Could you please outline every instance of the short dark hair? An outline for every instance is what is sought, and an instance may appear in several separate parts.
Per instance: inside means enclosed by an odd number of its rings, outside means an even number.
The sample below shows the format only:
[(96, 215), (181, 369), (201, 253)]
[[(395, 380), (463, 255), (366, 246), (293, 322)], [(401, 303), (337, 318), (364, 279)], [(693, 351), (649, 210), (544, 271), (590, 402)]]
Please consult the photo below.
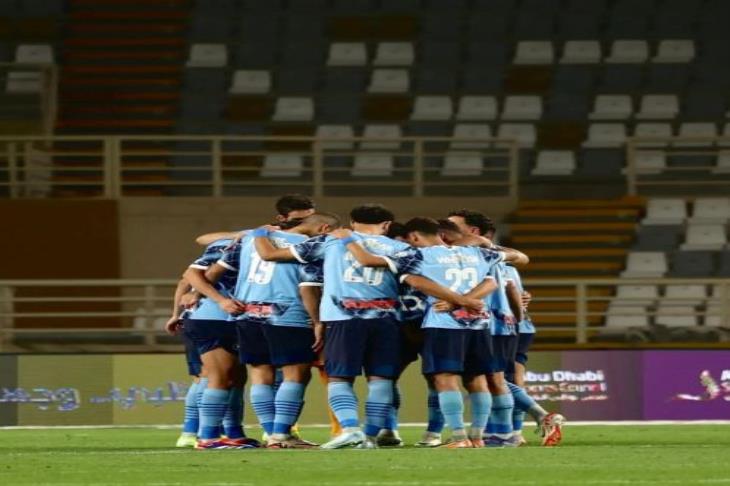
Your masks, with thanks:
[(480, 235), (484, 235), (490, 232), (496, 232), (496, 227), (491, 219), (483, 214), (478, 212), (465, 209), (450, 211), (449, 216), (456, 216), (464, 218), (465, 223), (469, 226), (473, 226), (478, 228)]
[(353, 208), (350, 213), (350, 217), (353, 222), (364, 224), (377, 224), (390, 221), (394, 221), (395, 217), (393, 213), (384, 206), (380, 204), (366, 204)]
[(438, 219), (437, 221), (439, 225), (439, 230), (444, 231), (450, 231), (455, 232), (461, 234), (461, 231), (458, 226), (453, 222), (447, 219)]
[(315, 213), (303, 219), (305, 223), (314, 222), (321, 224), (326, 224), (333, 228), (337, 228), (341, 226), (341, 222), (340, 218), (336, 213), (326, 212), (315, 212)]
[(281, 197), (276, 201), (275, 205), (277, 213), (282, 216), (286, 216), (293, 211), (298, 210), (303, 210), (314, 209), (315, 205), (312, 199), (306, 195), (298, 194), (288, 194)]
[(428, 235), (437, 235), (439, 230), (439, 222), (432, 218), (422, 217), (415, 217), (408, 221), (405, 225), (408, 233), (417, 232)]
[(305, 218), (293, 218), (286, 221), (278, 221), (271, 224), (277, 226), (283, 230), (288, 230), (293, 228), (303, 223)]
[(406, 238), (408, 233), (406, 227), (403, 223), (397, 222), (392, 222), (389, 227), (386, 236), (392, 239), (401, 238)]

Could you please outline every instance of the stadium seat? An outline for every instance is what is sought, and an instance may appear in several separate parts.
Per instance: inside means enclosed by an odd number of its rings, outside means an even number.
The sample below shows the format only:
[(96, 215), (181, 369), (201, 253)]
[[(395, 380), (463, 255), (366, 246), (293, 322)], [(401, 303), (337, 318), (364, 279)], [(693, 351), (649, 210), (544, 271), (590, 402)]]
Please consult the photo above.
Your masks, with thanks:
[(505, 99), (501, 118), (504, 120), (537, 120), (541, 118), (542, 114), (542, 99), (538, 96), (531, 96), (515, 95), (513, 96), (507, 96)]
[(354, 165), (350, 174), (354, 177), (388, 177), (392, 175), (394, 166), (393, 157), (385, 154), (360, 154), (355, 157)]
[(272, 118), (275, 121), (309, 121), (313, 119), (314, 115), (314, 103), (311, 98), (303, 97), (283, 97), (276, 100), (274, 114)]
[(587, 140), (582, 143), (582, 146), (586, 148), (612, 148), (623, 147), (627, 137), (625, 124), (620, 123), (592, 123), (589, 127)]
[(722, 139), (718, 141), (717, 140), (717, 145), (723, 147), (730, 147), (730, 122), (728, 122), (724, 124), (721, 135)]
[(614, 329), (616, 330), (632, 328), (645, 328), (649, 326), (649, 320), (645, 306), (627, 306), (620, 304), (617, 305), (611, 304), (606, 311), (606, 321), (605, 325), (608, 330)]
[(676, 249), (679, 243), (683, 230), (682, 226), (678, 225), (640, 225), (637, 229), (637, 238), (632, 248), (633, 250), (642, 251), (672, 251)]
[(651, 60), (656, 63), (689, 63), (695, 58), (695, 48), (693, 40), (661, 40), (659, 43), (657, 55)]
[(714, 252), (702, 251), (675, 251), (672, 258), (672, 267), (670, 270), (670, 276), (684, 278), (705, 277), (714, 273), (716, 265), (715, 264)]
[(420, 49), (420, 64), (426, 67), (435, 68), (451, 68), (458, 67), (461, 62), (461, 46), (458, 42), (430, 41), (431, 40), (422, 42)]
[(492, 138), (492, 134), (491, 127), (486, 124), (455, 124), (453, 131), (452, 136), (460, 141), (452, 141), (450, 145), (451, 149), (482, 149), (490, 147), (489, 139)]
[(565, 176), (573, 174), (576, 168), (576, 162), (575, 155), (572, 151), (556, 150), (545, 150), (538, 153), (535, 167), (532, 171), (532, 175), (537, 176)]
[(222, 44), (193, 44), (191, 47), (188, 60), (186, 64), (187, 67), (223, 67), (227, 65), (228, 61), (228, 55), (226, 45)]
[[(535, 126), (531, 124), (521, 123), (503, 123), (499, 125), (497, 132), (497, 138), (502, 139), (509, 139), (517, 141), (519, 147), (525, 149), (534, 147), (537, 139), (537, 132)], [(501, 145), (501, 147), (505, 147), (505, 145)]]
[(726, 317), (729, 315), (724, 305), (720, 304), (708, 304), (705, 311), (704, 324), (705, 327), (716, 328), (730, 328), (730, 318)]
[(632, 102), (630, 96), (626, 95), (599, 95), (595, 98), (593, 112), (589, 114), (589, 119), (594, 120), (621, 120), (629, 118), (633, 111)]
[(638, 141), (634, 144), (638, 147), (664, 147), (669, 145), (669, 141), (660, 139), (672, 137), (672, 126), (668, 123), (645, 123), (639, 123), (635, 126), (634, 137), (639, 138), (659, 138), (659, 140)]
[(21, 44), (17, 46), (15, 54), (15, 63), (40, 64), (49, 65), (54, 63), (54, 59), (53, 48), (47, 44)]
[(714, 168), (712, 172), (718, 174), (725, 174), (730, 173), (730, 151), (721, 151), (718, 156), (716, 167)]
[(699, 198), (694, 201), (692, 215), (689, 221), (692, 224), (726, 224), (730, 219), (730, 198)]
[(622, 284), (617, 287), (616, 295), (610, 304), (618, 304), (629, 307), (632, 306), (653, 306), (659, 298), (659, 290), (657, 285), (626, 285)]
[(365, 66), (368, 62), (366, 45), (361, 42), (344, 42), (340, 43), (331, 43), (327, 61), (327, 65), (332, 66)]
[(516, 65), (533, 65), (552, 64), (554, 59), (554, 51), (552, 43), (549, 41), (521, 41), (517, 43), (515, 58), (513, 62)]
[(269, 71), (261, 70), (238, 70), (234, 72), (232, 83), (229, 92), (233, 94), (253, 94), (268, 93), (271, 89), (271, 76)]
[(640, 107), (640, 111), (635, 115), (639, 119), (671, 119), (676, 117), (679, 111), (679, 102), (676, 95), (663, 95), (649, 94), (642, 97)]
[(365, 140), (360, 143), (360, 149), (386, 149), (395, 150), (400, 148), (402, 133), (401, 125), (389, 125), (366, 125), (362, 135)]
[(413, 44), (406, 42), (382, 42), (377, 45), (373, 66), (409, 66), (413, 64), (414, 60), (414, 51)]
[(441, 176), (450, 177), (473, 177), (481, 175), (483, 167), (482, 159), (478, 154), (460, 153), (447, 153), (442, 167), (440, 172)]
[(659, 174), (664, 171), (667, 165), (666, 162), (666, 157), (663, 152), (643, 150), (635, 153), (635, 166), (639, 174), (649, 175), (650, 174)]
[(668, 268), (666, 256), (664, 252), (629, 252), (627, 259), (627, 268), (621, 273), (621, 277), (632, 278), (655, 278), (664, 276), (667, 272)]
[(683, 122), (680, 126), (678, 135), (681, 137), (698, 137), (708, 139), (704, 141), (685, 141), (679, 140), (673, 143), (675, 146), (684, 147), (693, 147), (691, 146), (704, 147), (714, 144), (713, 139), (718, 136), (717, 127), (714, 123), (708, 122)]
[(644, 76), (644, 65), (628, 64), (608, 64), (603, 66), (599, 79), (598, 92), (609, 94), (611, 93), (620, 94), (637, 92), (641, 90)]
[(260, 172), (261, 177), (274, 178), (281, 177), (292, 178), (302, 176), (304, 167), (302, 157), (294, 154), (272, 154), (265, 156), (262, 168)]
[(42, 93), (43, 89), (43, 82), (41, 73), (36, 71), (11, 71), (7, 73), (5, 87), (5, 91), (10, 94), (19, 94), (23, 93), (27, 94), (32, 93)]
[(373, 71), (370, 83), (368, 87), (368, 92), (373, 93), (404, 93), (408, 91), (409, 87), (409, 78), (408, 71), (403, 69), (377, 69)]
[(696, 327), (698, 324), (697, 310), (692, 306), (680, 306), (664, 303), (660, 303), (656, 310), (655, 324), (673, 328), (681, 328)]
[(571, 40), (566, 42), (563, 50), (563, 54), (560, 60), (560, 64), (598, 64), (601, 59), (601, 48), (599, 42), (590, 40), (584, 41)]
[(456, 115), (456, 120), (492, 120), (496, 119), (498, 111), (497, 102), (495, 98), (491, 96), (464, 96), (460, 98)]
[(687, 208), (684, 199), (660, 198), (653, 198), (648, 201), (646, 217), (641, 222), (642, 225), (680, 225), (684, 223), (687, 217)]
[(352, 150), (354, 147), (354, 131), (351, 125), (321, 125), (317, 127), (315, 134), (318, 140), (322, 140), (320, 143), (320, 147), (325, 150)]
[(444, 96), (418, 96), (415, 100), (411, 116), (411, 120), (430, 121), (434, 121), (447, 120), (451, 119), (453, 111), (453, 104), (451, 98)]
[(727, 245), (727, 237), (725, 227), (721, 225), (690, 224), (687, 229), (686, 242), (679, 247), (684, 251), (707, 250), (719, 250), (724, 249)]
[(673, 305), (698, 306), (702, 305), (707, 298), (707, 289), (705, 285), (697, 284), (674, 284), (666, 286), (662, 303), (669, 305)]
[(647, 62), (649, 55), (649, 50), (648, 43), (643, 40), (617, 40), (612, 43), (610, 54), (605, 60), (606, 63), (619, 64), (641, 64)]

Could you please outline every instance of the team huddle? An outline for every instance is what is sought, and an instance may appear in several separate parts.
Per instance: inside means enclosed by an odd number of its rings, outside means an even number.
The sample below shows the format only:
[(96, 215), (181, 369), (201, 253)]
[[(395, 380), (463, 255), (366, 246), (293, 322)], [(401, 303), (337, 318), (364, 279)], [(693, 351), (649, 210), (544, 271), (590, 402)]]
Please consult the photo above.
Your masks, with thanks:
[[(518, 250), (494, 245), (495, 226), (487, 216), (471, 210), (452, 211), (446, 219), (414, 218), (400, 225), (390, 210), (376, 203), (352, 208), (347, 229), (337, 215), (318, 211), (307, 196), (289, 195), (278, 199), (276, 224), (238, 232), (204, 235), (197, 240), (208, 247), (186, 270), (177, 287), (168, 332), (181, 332), (186, 343), (188, 366), (193, 382), (186, 398), (184, 429), (176, 445), (201, 449), (288, 448), (374, 448), (404, 445), (397, 428), (401, 399), (397, 378), (420, 356), (423, 375), (428, 385), (428, 426), (417, 446), (455, 448), (516, 447), (526, 443), (521, 428), (526, 414), (535, 419), (542, 446), (555, 446), (561, 441), (564, 416), (543, 410), (523, 389), (527, 354), (535, 329), (527, 313), (531, 295), (523, 288), (517, 268), (529, 264), (529, 258)], [(296, 427), (313, 367), (327, 386), (332, 439), (321, 446), (301, 438)], [(263, 442), (247, 437), (243, 429), (244, 384), (250, 382), (249, 402), (264, 432)], [(361, 425), (353, 381), (363, 373), (368, 381), (364, 421)], [(463, 386), (469, 394), (470, 420), (466, 426)], [(441, 436), (445, 426), (452, 430), (448, 441)]]

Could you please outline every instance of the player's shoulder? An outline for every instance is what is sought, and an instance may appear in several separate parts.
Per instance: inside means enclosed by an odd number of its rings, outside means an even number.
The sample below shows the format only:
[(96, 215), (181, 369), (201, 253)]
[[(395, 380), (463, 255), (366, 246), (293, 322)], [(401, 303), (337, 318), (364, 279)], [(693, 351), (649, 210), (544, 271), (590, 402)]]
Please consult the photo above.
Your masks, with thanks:
[(210, 252), (221, 251), (229, 247), (233, 241), (232, 239), (220, 239), (211, 243), (206, 247), (205, 251)]

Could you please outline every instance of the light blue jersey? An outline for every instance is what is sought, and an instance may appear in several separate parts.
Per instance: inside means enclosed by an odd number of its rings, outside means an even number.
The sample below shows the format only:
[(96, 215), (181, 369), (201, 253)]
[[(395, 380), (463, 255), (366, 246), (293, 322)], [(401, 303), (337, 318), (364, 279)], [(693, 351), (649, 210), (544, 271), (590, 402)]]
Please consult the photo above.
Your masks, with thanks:
[(425, 317), (427, 306), (427, 296), (421, 292), (406, 284), (402, 284), (400, 288), (400, 304), (401, 308), (400, 315), (400, 319), (404, 322), (422, 322)]
[[(311, 323), (309, 316), (304, 307), (299, 292), (299, 286), (305, 284), (316, 284), (320, 278), (312, 268), (295, 262), (271, 262), (262, 260), (255, 248), (253, 235), (243, 237), (235, 251), (228, 252), (218, 263), (226, 268), (239, 271), (235, 288), (234, 297), (245, 305), (244, 312), (232, 318), (236, 320), (246, 319), (255, 320), (278, 326), (309, 327)], [(307, 239), (305, 235), (281, 231), (277, 231), (270, 234), (271, 243), (280, 248), (289, 247)]]
[[(414, 264), (406, 271), (402, 272), (403, 280), (408, 275), (419, 275), (427, 278), (459, 294), (465, 294), (486, 279), (494, 277), (494, 272), (497, 266), (505, 258), (503, 253), (476, 247), (452, 247), (441, 245), (422, 248), (418, 250), (421, 257), (413, 260)], [(490, 324), (490, 316), (488, 304), (489, 296), (484, 299), (485, 305), (484, 311), (480, 313), (473, 313), (461, 308), (448, 312), (436, 312), (433, 308), (436, 298), (428, 296), (426, 314), (423, 324), (423, 328), (468, 329), (487, 329)]]
[(320, 315), (323, 322), (350, 320), (355, 318), (372, 319), (391, 317), (398, 320), (400, 306), (399, 301), (399, 287), (395, 274), (398, 270), (395, 260), (404, 259), (413, 252), (409, 245), (387, 237), (353, 232), (353, 238), (372, 254), (385, 257), (391, 269), (363, 267), (346, 248), (339, 239), (324, 235), (313, 238), (291, 247), (292, 255), (301, 263), (319, 263), (323, 269), (324, 284)]
[(493, 273), (498, 285), (497, 289), (488, 296), (489, 310), (492, 316), (490, 324), (490, 331), (493, 336), (512, 336), (517, 334), (517, 321), (512, 311), (507, 295), (506, 288), (507, 280), (504, 274), (504, 270), (508, 265), (501, 263), (496, 265)]
[[(201, 320), (229, 320), (229, 315), (219, 307), (217, 303), (209, 298), (203, 297), (200, 301), (196, 309), (186, 313), (183, 318)], [(218, 240), (208, 245), (202, 255), (191, 264), (189, 267), (201, 270), (206, 270), (223, 256), (226, 249), (233, 241), (229, 239)], [(231, 296), (236, 284), (237, 272), (228, 270), (215, 285), (216, 289), (223, 295), (227, 297)]]
[[(503, 271), (506, 281), (513, 281), (521, 295), (525, 291), (522, 282), (521, 277), (517, 269), (510, 265), (504, 265)], [(536, 333), (536, 329), (528, 314), (525, 311), (525, 318), (518, 323), (518, 333), (525, 334), (532, 334)]]

